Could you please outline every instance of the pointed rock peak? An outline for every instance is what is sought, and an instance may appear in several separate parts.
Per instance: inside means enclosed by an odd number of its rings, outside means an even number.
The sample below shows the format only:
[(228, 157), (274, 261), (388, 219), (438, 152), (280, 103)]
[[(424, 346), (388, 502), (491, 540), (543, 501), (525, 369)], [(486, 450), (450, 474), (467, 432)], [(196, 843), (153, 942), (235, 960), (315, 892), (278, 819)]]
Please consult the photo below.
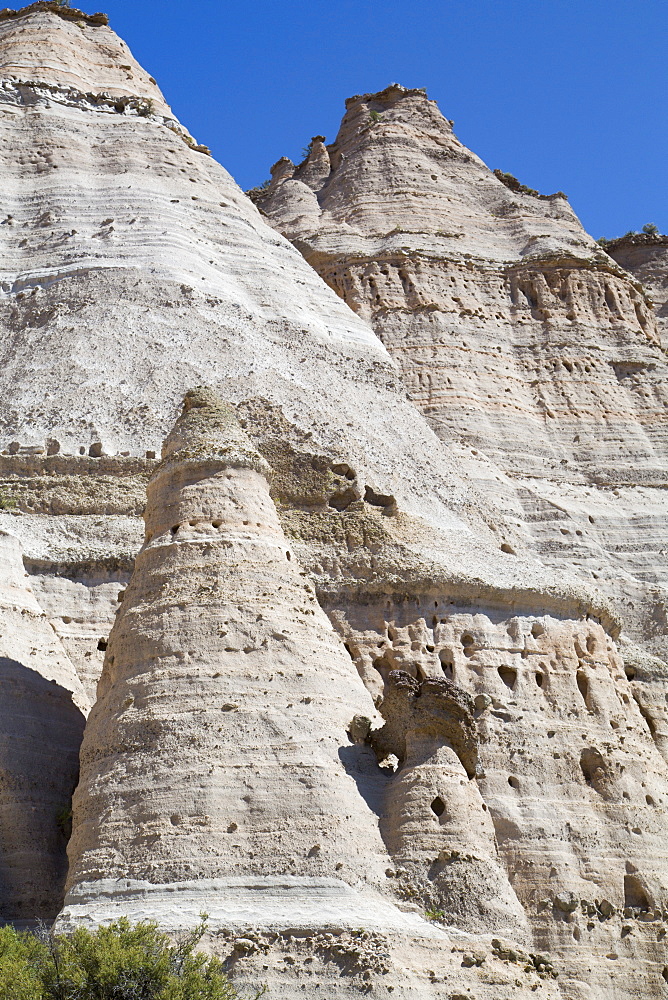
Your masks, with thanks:
[(103, 14), (88, 15), (77, 9), (44, 0), (18, 10), (0, 9), (0, 59), (3, 81), (23, 84), (34, 88), (43, 86), (61, 93), (61, 99), (74, 100), (71, 91), (94, 96), (96, 106), (104, 95), (117, 99), (119, 113), (123, 113), (132, 101), (141, 102), (140, 113), (173, 117), (156, 82), (134, 59), (126, 43), (120, 39), (108, 25), (108, 18)]
[(242, 428), (232, 407), (221, 399), (214, 389), (200, 385), (188, 391), (185, 395), (181, 414), (164, 443), (162, 451), (163, 464), (177, 464), (188, 462), (218, 462), (227, 466), (251, 468), (265, 475), (270, 472), (269, 466), (256, 449)]

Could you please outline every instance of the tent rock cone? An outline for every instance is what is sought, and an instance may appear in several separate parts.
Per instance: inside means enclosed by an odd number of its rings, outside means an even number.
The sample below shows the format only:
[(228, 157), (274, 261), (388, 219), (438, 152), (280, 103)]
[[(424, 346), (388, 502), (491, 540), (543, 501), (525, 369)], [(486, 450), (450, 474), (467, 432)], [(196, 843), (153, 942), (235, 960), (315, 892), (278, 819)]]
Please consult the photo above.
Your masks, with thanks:
[(145, 541), (111, 635), (96, 702), (86, 730), (70, 851), (70, 889), (104, 878), (131, 878), (157, 884), (228, 877), (290, 875), (312, 880), (331, 877), (377, 882), (383, 879), (384, 851), (375, 819), (338, 756), (351, 744), (346, 732), (353, 717), (374, 708), (348, 654), (317, 602), (307, 578), (290, 551), (267, 487), (268, 466), (245, 436), (232, 412), (209, 390), (199, 388), (186, 394), (183, 412), (166, 441), (162, 462), (149, 485)]

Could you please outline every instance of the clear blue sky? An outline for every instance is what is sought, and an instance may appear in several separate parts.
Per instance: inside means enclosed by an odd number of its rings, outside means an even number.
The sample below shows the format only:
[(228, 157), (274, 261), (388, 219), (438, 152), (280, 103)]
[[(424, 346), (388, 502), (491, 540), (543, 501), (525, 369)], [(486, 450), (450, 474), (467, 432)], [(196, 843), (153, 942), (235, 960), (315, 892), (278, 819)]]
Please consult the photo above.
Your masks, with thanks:
[(139, 61), (155, 76), (178, 117), (246, 189), (266, 179), (270, 165), (283, 154), (295, 159), (314, 133), (334, 139), (347, 95), (382, 89), (392, 81), (425, 88), (447, 117), (454, 119), (457, 136), (491, 166), (511, 171), (524, 183), (546, 193), (563, 189), (593, 237), (614, 236), (652, 221), (668, 233), (668, 0), (353, 0), (189, 0), (100, 0), (115, 30), (125, 38)]

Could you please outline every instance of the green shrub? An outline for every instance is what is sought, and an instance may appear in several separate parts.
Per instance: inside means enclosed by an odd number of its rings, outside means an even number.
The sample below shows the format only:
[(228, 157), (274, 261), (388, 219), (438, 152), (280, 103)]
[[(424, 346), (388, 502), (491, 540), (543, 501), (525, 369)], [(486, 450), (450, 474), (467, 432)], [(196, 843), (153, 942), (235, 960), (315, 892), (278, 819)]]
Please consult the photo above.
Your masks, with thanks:
[(652, 223), (648, 223), (642, 226), (642, 232), (650, 235), (658, 235), (659, 233), (658, 227)]
[[(193, 931), (174, 943), (152, 922), (142, 922), (135, 925), (123, 918), (108, 926), (93, 931), (78, 927), (71, 936), (16, 931), (10, 927), (0, 928), (0, 1000), (237, 1000), (239, 995), (227, 978), (220, 960), (197, 953), (195, 949), (206, 928), (205, 920)], [(256, 1000), (265, 991), (261, 989), (256, 995)]]

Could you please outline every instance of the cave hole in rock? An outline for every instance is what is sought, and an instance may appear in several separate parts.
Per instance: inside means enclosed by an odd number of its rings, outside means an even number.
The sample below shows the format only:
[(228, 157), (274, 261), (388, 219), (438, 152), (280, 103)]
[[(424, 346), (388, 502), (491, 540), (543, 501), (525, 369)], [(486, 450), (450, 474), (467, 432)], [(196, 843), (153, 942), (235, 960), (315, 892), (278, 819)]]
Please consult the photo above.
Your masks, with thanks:
[(606, 776), (605, 767), (605, 762), (600, 752), (594, 748), (589, 747), (582, 750), (580, 757), (580, 764), (581, 770), (587, 784), (599, 792)]
[(531, 628), (531, 633), (534, 638), (537, 638), (541, 636), (545, 633), (545, 627), (538, 622), (534, 622)]
[(286, 553), (286, 557), (287, 561), (291, 561), (291, 554), (288, 550)]
[(170, 529), (172, 535), (176, 535), (179, 529), (179, 525), (175, 525)]
[(212, 527), (216, 529), (220, 528), (222, 524), (222, 520), (216, 520), (212, 522)]
[(668, 983), (668, 967), (664, 967), (662, 971), (662, 976), (666, 983)]
[(508, 784), (513, 788), (517, 790), (519, 789), (519, 782), (517, 778), (513, 776), (509, 776), (508, 780)]
[(505, 542), (501, 544), (500, 549), (503, 552), (507, 554), (515, 554), (514, 548), (509, 544)]
[(576, 675), (576, 680), (578, 689), (586, 705), (589, 693), (589, 682), (584, 672), (579, 670)]
[(385, 680), (387, 676), (392, 670), (396, 669), (396, 664), (392, 663), (387, 655), (383, 653), (383, 655), (374, 659), (372, 664), (375, 669), (380, 673), (384, 680)]
[(378, 494), (367, 485), (365, 489), (364, 499), (368, 504), (389, 510), (396, 507), (396, 501), (394, 497), (395, 496)]
[(468, 657), (472, 657), (475, 651), (474, 642), (472, 635), (466, 633), (461, 636), (461, 644), (463, 648), (464, 655)]
[(441, 650), (439, 653), (439, 659), (443, 673), (448, 679), (453, 680), (454, 678), (454, 665), (452, 656), (447, 650)]
[(624, 671), (626, 678), (630, 681), (634, 680), (636, 676), (636, 672), (635, 668), (625, 663), (624, 667)]
[(100, 638), (97, 644), (97, 649), (100, 651), (106, 651), (108, 646), (108, 642), (105, 638)]
[(654, 799), (651, 795), (646, 795), (645, 798), (646, 804), (650, 805), (655, 807), (656, 803)]
[(586, 646), (588, 654), (593, 654), (595, 650), (596, 646), (596, 641), (592, 636), (588, 636), (586, 640)]
[(440, 796), (437, 796), (431, 803), (431, 810), (437, 817), (441, 817), (445, 811), (445, 804)]
[(328, 505), (332, 508), (338, 511), (342, 511), (357, 499), (357, 493), (351, 488), (350, 488), (333, 493), (328, 500)]
[(509, 689), (514, 690), (517, 678), (517, 671), (513, 668), (506, 666), (498, 666), (498, 673), (502, 681)]
[(536, 672), (535, 676), (535, 680), (538, 687), (542, 687), (543, 685), (544, 679), (544, 675), (540, 672)]
[(650, 902), (643, 886), (639, 879), (634, 874), (628, 874), (624, 876), (624, 906), (647, 911), (650, 907)]

